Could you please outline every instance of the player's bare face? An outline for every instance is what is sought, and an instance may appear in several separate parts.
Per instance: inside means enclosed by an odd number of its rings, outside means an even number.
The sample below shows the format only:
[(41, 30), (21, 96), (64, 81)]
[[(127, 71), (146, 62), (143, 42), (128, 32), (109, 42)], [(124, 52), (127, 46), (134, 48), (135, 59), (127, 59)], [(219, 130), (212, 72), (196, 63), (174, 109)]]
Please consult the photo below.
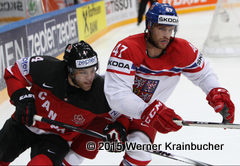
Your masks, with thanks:
[(154, 25), (151, 30), (150, 37), (149, 37), (158, 49), (165, 49), (168, 44), (169, 44), (170, 40), (170, 38), (174, 30), (175, 26), (171, 26), (159, 24), (154, 24)]
[(81, 69), (75, 69), (75, 79), (77, 83), (79, 88), (81, 88), (86, 91), (90, 90), (91, 88), (94, 77), (95, 77), (96, 67), (89, 67), (91, 68)]

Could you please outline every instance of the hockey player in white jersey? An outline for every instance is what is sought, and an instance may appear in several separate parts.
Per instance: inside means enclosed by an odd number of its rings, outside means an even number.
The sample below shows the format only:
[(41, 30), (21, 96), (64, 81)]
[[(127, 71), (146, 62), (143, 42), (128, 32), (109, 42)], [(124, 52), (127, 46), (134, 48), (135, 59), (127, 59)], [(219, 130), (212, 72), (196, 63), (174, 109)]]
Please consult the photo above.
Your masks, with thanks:
[[(228, 91), (219, 85), (216, 74), (213, 71), (208, 62), (196, 47), (186, 40), (175, 37), (179, 19), (175, 10), (170, 4), (162, 4), (155, 2), (150, 8), (146, 14), (146, 32), (130, 36), (118, 42), (113, 50), (109, 59), (107, 70), (105, 76), (104, 90), (109, 104), (112, 109), (131, 117), (132, 121), (128, 126), (124, 126), (128, 129), (128, 142), (147, 143), (153, 143), (155, 138), (156, 132), (165, 133), (176, 131), (182, 128), (173, 122), (173, 118), (180, 119), (182, 118), (164, 104), (171, 94), (179, 81), (181, 74), (187, 77), (194, 84), (202, 89), (205, 94), (209, 105), (213, 107), (216, 113), (220, 113), (223, 117), (224, 122), (234, 123), (234, 114), (235, 108)], [(150, 153), (138, 150), (130, 150), (126, 149), (124, 157), (120, 165), (146, 165), (151, 161), (151, 157)]]

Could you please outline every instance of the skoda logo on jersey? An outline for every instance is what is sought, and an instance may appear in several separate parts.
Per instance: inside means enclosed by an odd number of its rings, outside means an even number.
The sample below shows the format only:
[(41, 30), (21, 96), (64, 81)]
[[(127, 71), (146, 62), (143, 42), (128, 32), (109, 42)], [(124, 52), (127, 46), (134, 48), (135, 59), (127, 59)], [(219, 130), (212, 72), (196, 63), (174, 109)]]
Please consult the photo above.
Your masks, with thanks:
[(87, 59), (77, 60), (76, 61), (76, 68), (83, 68), (95, 65), (96, 63), (97, 65), (97, 57), (95, 56)]
[(81, 114), (80, 115), (76, 115), (75, 113), (74, 117), (75, 118), (71, 120), (77, 125), (80, 125), (78, 124), (82, 125), (85, 120)]
[(178, 25), (178, 20), (179, 22), (178, 17), (174, 16), (168, 16), (164, 15), (166, 16), (159, 15), (158, 22), (158, 24), (164, 24), (171, 25), (175, 26)]

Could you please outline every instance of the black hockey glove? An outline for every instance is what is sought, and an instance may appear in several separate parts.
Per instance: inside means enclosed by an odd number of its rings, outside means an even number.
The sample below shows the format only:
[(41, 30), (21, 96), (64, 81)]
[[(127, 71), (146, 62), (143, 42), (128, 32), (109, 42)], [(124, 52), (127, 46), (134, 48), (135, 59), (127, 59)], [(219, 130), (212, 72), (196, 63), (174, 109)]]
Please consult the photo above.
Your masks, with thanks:
[(110, 145), (109, 146), (107, 146), (111, 148), (105, 150), (108, 150), (110, 152), (121, 152), (125, 150), (125, 143), (127, 140), (127, 136), (126, 129), (120, 122), (116, 121), (113, 123), (111, 123), (106, 126), (103, 130), (103, 133), (108, 136), (106, 140), (103, 140)]
[(30, 126), (33, 124), (33, 116), (37, 113), (35, 103), (35, 98), (34, 94), (25, 88), (23, 88), (14, 92), (11, 96), (11, 100), (16, 107), (16, 110), (14, 114), (15, 119), (19, 122), (23, 124), (27, 124), (25, 125)]

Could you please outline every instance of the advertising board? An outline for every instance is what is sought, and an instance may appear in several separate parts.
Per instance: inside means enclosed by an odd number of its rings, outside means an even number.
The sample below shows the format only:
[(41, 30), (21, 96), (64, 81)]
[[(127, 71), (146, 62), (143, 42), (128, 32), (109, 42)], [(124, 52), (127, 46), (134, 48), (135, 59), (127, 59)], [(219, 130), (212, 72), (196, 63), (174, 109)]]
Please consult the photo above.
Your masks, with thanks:
[(120, 22), (125, 20), (138, 18), (137, 17), (138, 10), (137, 12), (138, 6), (137, 8), (138, 1), (136, 0), (105, 0), (106, 13), (107, 25), (108, 26), (112, 25), (112, 24)]
[[(3, 77), (5, 68), (9, 66), (14, 64), (14, 62), (21, 58), (26, 57), (40, 55), (47, 55), (55, 57), (63, 53), (65, 48), (68, 43), (73, 43), (78, 42), (79, 38), (78, 37), (76, 10), (69, 10), (58, 14), (42, 18), (37, 16), (34, 20), (30, 19), (23, 20), (18, 22), (3, 26), (0, 29), (0, 87), (0, 91), (7, 87)], [(0, 102), (2, 99), (2, 95), (0, 95)]]
[(106, 28), (106, 23), (105, 10), (104, 1), (101, 1), (87, 5), (81, 7), (76, 10), (77, 14), (78, 29), (79, 37), (80, 40), (84, 40), (88, 38)]

